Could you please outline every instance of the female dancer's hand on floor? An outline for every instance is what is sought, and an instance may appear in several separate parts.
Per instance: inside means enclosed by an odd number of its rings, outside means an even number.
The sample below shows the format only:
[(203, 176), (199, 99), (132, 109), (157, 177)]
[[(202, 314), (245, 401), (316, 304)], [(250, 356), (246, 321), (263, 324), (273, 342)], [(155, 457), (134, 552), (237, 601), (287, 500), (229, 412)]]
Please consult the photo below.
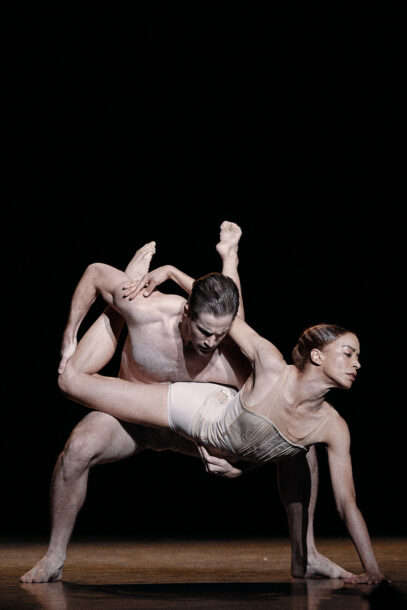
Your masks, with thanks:
[(349, 578), (345, 579), (345, 584), (374, 584), (387, 583), (385, 582), (391, 583), (391, 580), (385, 577), (380, 573), (371, 573), (373, 574), (364, 573), (357, 575), (355, 575)]
[(215, 474), (229, 479), (233, 479), (238, 477), (242, 474), (242, 470), (238, 469), (233, 466), (227, 460), (210, 455), (206, 449), (202, 446), (197, 446), (200, 456), (204, 464), (206, 472), (210, 474)]

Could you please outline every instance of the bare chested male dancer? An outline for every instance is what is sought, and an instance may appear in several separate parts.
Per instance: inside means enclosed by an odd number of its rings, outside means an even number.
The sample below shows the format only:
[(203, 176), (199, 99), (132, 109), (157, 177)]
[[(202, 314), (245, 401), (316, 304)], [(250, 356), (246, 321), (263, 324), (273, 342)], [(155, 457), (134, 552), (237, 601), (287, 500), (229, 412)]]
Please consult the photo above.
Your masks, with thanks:
[[(132, 329), (132, 345), (127, 337), (121, 358), (120, 377), (133, 382), (206, 381), (221, 383), (240, 388), (249, 374), (248, 362), (236, 346), (225, 334), (233, 319), (214, 320), (210, 328), (201, 325), (199, 318), (191, 322), (186, 301), (182, 297), (155, 292), (147, 299), (140, 295), (134, 300), (137, 311), (137, 327)], [(122, 460), (148, 448), (159, 451), (167, 449), (190, 455), (199, 455), (193, 443), (169, 431), (127, 424), (101, 412), (91, 412), (80, 421), (71, 434), (55, 466), (51, 488), (51, 537), (46, 555), (30, 570), (21, 577), (21, 582), (47, 582), (61, 579), (68, 543), (79, 511), (85, 500), (89, 470), (93, 465)], [(288, 515), (292, 545), (292, 575), (300, 577), (323, 576), (333, 578), (348, 578), (352, 575), (317, 552), (313, 535), (313, 520), (317, 489), (318, 472), (315, 450), (310, 450), (301, 464), (296, 458), (278, 465), (280, 494)], [(90, 360), (95, 373), (100, 371), (113, 356), (124, 321), (113, 310), (107, 309), (87, 332), (77, 346), (66, 336), (62, 349), (61, 370), (69, 357), (75, 358), (76, 366), (85, 361), (89, 371)], [(238, 247), (241, 231), (237, 224), (224, 221), (221, 226), (221, 234), (217, 249), (223, 264), (222, 273), (231, 277), (240, 289), (238, 271)], [(156, 246), (152, 241), (138, 251), (126, 270), (128, 276), (139, 281), (147, 272)], [(207, 470), (231, 478), (239, 475), (241, 471), (224, 460), (204, 452)], [(238, 314), (243, 317), (242, 302)]]

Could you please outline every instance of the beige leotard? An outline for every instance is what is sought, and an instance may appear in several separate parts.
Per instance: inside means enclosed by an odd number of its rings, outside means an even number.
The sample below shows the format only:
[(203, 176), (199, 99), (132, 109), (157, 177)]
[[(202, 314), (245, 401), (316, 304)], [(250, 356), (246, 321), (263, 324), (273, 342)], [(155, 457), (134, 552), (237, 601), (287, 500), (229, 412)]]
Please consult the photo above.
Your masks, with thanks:
[(307, 451), (307, 447), (292, 442), (285, 438), (269, 418), (248, 409), (242, 404), (241, 393), (226, 386), (211, 383), (177, 382), (169, 385), (168, 402), (168, 419), (172, 430), (206, 447), (211, 447), (227, 455), (250, 461), (259, 462), (278, 461)]

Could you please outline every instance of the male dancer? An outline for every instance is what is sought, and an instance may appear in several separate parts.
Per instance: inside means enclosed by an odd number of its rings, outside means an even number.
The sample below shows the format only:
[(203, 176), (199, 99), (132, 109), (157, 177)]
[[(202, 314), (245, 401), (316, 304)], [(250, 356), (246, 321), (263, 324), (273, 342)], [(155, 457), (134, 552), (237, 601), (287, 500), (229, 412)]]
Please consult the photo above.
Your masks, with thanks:
[[(226, 334), (233, 319), (232, 313), (214, 321), (210, 327), (201, 324), (199, 317), (192, 319), (185, 299), (176, 295), (168, 295), (155, 291), (147, 300), (141, 294), (132, 302), (137, 322), (126, 342), (121, 357), (120, 377), (133, 382), (211, 381), (240, 388), (249, 374), (249, 366), (246, 359)], [(21, 577), (21, 582), (46, 582), (61, 579), (67, 547), (77, 515), (85, 500), (89, 470), (93, 465), (121, 460), (148, 448), (159, 451), (167, 449), (191, 455), (198, 455), (194, 444), (169, 431), (127, 424), (101, 412), (90, 412), (74, 429), (57, 461), (53, 475), (51, 490), (52, 523), (50, 543), (47, 553), (34, 567)], [(297, 576), (322, 576), (334, 578), (347, 578), (352, 575), (318, 553), (313, 538), (313, 517), (315, 505), (318, 473), (315, 451), (310, 451), (302, 463), (292, 460), (278, 464), (280, 494), (287, 511), (292, 541), (292, 575)], [(71, 356), (79, 368), (83, 365), (97, 372), (103, 368), (114, 354), (123, 321), (115, 311), (108, 309), (92, 326), (76, 346), (76, 330), (67, 325), (64, 335), (60, 373)], [(238, 245), (241, 234), (240, 228), (234, 223), (224, 222), (221, 226), (221, 234), (217, 249), (223, 263), (222, 274), (233, 278), (241, 293), (238, 272)], [(138, 251), (126, 270), (128, 278), (141, 279), (147, 272), (156, 245), (152, 241)], [(240, 470), (219, 457), (209, 456), (205, 450), (200, 450), (208, 471), (232, 478), (241, 474)], [(242, 300), (237, 314), (243, 316)], [(307, 482), (311, 478), (311, 491)]]

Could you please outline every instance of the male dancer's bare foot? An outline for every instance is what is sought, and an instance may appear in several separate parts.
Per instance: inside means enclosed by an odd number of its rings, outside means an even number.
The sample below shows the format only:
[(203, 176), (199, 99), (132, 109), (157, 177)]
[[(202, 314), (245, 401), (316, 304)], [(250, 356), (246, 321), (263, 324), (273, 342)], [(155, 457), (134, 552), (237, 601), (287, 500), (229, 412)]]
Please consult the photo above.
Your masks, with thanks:
[(353, 574), (345, 570), (335, 563), (326, 557), (316, 551), (308, 555), (307, 565), (305, 573), (302, 567), (298, 566), (292, 565), (292, 574), (294, 577), (305, 578), (320, 578), (343, 579), (352, 578)]
[(237, 256), (238, 249), (238, 245), (242, 232), (240, 228), (236, 223), (228, 221), (223, 221), (220, 227), (220, 241), (216, 246), (216, 250), (223, 260), (229, 256), (233, 254)]
[(146, 273), (148, 273), (151, 260), (156, 251), (156, 241), (152, 241), (147, 243), (139, 249), (136, 252), (133, 258), (127, 266), (126, 269), (126, 273), (134, 280), (138, 280), (142, 278)]
[(42, 559), (35, 564), (32, 568), (20, 577), (20, 582), (27, 583), (36, 583), (51, 582), (61, 580), (63, 567), (63, 561), (45, 555)]

